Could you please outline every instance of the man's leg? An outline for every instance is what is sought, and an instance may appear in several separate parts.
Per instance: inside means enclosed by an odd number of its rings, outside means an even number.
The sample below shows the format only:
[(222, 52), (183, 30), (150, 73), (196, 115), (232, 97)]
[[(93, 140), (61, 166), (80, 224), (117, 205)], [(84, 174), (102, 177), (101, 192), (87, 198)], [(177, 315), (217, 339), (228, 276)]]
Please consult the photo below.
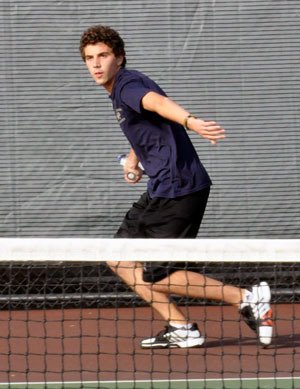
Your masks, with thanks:
[(153, 284), (147, 283), (143, 281), (143, 268), (141, 263), (131, 262), (107, 262), (108, 266), (131, 288), (142, 298), (170, 324), (156, 336), (141, 341), (141, 348), (177, 348), (198, 347), (202, 345), (205, 340), (202, 336), (198, 328), (197, 324), (189, 324), (179, 308), (173, 303), (169, 299), (167, 290), (162, 292), (153, 290), (152, 288)]
[(263, 346), (267, 346), (272, 342), (273, 324), (273, 316), (270, 304), (271, 298), (271, 292), (267, 282), (261, 282), (257, 285), (255, 285), (249, 290), (243, 289), (229, 285), (225, 285), (219, 281), (210, 278), (197, 273), (186, 271), (177, 271), (166, 278), (153, 284), (153, 290), (163, 292), (168, 294), (172, 293), (183, 296), (200, 298), (204, 298), (209, 300), (222, 301), (235, 306), (239, 309), (246, 323), (258, 336), (259, 340)]
[(172, 322), (184, 324), (188, 321), (178, 307), (174, 303), (170, 302), (167, 289), (161, 291), (157, 291), (152, 288), (153, 284), (147, 283), (143, 281), (143, 264), (136, 262), (125, 262), (111, 261), (106, 263), (114, 273), (115, 273), (132, 289), (157, 312), (159, 313), (162, 318), (168, 322)]
[[(145, 348), (154, 347), (154, 344), (165, 347), (192, 347), (202, 345), (205, 340), (201, 336), (197, 326), (187, 327), (183, 330), (176, 328), (187, 324), (187, 320), (177, 306), (173, 303), (169, 301), (169, 295), (174, 294), (185, 296), (225, 302), (240, 308), (247, 324), (257, 333), (262, 344), (267, 345), (271, 343), (272, 335), (272, 310), (270, 306), (270, 290), (267, 284), (263, 282), (253, 287), (251, 291), (229, 285), (225, 285), (221, 282), (194, 272), (179, 270), (160, 281), (151, 284), (143, 281), (143, 268), (140, 263), (132, 262), (109, 262), (108, 264), (115, 273), (129, 286), (154, 309), (170, 324), (167, 332), (158, 337), (147, 339), (140, 344)], [(170, 346), (170, 340), (175, 333), (174, 338), (178, 338), (178, 332), (183, 334), (184, 341), (178, 343), (177, 339)]]
[(225, 285), (220, 281), (211, 278), (195, 272), (183, 270), (178, 270), (162, 280), (153, 284), (152, 289), (163, 293), (204, 299), (218, 301), (222, 301), (235, 306), (239, 308), (240, 304), (242, 301), (246, 290), (230, 285)]
[(177, 306), (169, 300), (169, 295), (174, 294), (184, 296), (224, 302), (239, 307), (243, 299), (246, 290), (230, 285), (225, 285), (219, 281), (194, 272), (182, 270), (178, 270), (162, 280), (152, 284), (143, 281), (143, 264), (136, 262), (123, 262), (111, 261), (107, 263), (110, 268), (132, 289), (145, 301), (148, 303), (167, 321), (175, 323), (183, 323), (187, 321), (183, 314)]

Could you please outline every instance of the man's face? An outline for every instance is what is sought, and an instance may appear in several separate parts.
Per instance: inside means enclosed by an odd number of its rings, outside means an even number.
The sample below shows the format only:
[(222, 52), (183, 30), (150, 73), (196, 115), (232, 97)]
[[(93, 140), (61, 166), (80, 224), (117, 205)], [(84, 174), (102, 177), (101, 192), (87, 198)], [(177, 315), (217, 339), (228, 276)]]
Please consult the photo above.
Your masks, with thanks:
[(84, 50), (85, 58), (85, 62), (90, 73), (92, 77), (98, 85), (102, 85), (109, 93), (111, 93), (116, 73), (117, 73), (120, 68), (123, 61), (123, 56), (116, 57), (110, 47), (103, 43), (99, 43), (95, 44), (91, 44), (86, 46)]

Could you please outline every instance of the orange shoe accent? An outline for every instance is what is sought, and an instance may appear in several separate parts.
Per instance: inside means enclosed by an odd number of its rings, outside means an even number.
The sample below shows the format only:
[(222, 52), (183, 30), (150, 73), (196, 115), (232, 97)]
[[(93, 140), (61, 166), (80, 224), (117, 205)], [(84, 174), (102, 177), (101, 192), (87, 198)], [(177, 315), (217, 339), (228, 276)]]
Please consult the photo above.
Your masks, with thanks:
[(259, 325), (264, 326), (273, 326), (273, 312), (271, 308), (263, 317), (261, 320), (261, 324)]

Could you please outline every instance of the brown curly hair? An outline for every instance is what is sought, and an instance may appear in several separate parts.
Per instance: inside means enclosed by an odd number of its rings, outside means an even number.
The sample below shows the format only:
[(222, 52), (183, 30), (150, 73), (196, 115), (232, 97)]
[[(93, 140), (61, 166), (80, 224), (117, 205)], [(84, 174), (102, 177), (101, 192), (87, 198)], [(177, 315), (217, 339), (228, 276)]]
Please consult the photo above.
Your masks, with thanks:
[(84, 50), (87, 45), (92, 44), (103, 43), (110, 47), (116, 57), (123, 56), (123, 61), (120, 67), (125, 67), (126, 63), (126, 57), (125, 46), (124, 42), (120, 36), (118, 32), (107, 26), (97, 25), (91, 27), (84, 31), (81, 37), (80, 44), (80, 53), (84, 62), (85, 58)]

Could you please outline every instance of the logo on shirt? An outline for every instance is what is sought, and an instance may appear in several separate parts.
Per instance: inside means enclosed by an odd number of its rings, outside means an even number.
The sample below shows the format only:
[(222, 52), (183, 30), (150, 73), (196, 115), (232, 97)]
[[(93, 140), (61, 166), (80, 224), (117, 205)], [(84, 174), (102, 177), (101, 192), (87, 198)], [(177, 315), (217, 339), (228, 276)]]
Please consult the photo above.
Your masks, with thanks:
[(123, 123), (126, 120), (124, 116), (123, 118), (123, 112), (122, 108), (117, 108), (113, 111), (115, 111), (115, 114), (118, 122), (119, 124)]

